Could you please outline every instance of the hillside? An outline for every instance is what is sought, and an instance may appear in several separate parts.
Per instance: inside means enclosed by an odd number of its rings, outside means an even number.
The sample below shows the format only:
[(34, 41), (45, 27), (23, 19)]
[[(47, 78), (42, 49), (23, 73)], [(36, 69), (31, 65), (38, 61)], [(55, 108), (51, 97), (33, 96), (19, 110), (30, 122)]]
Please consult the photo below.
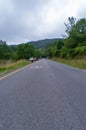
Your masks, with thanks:
[[(55, 41), (60, 41), (64, 39), (61, 38), (56, 38), (52, 39), (47, 39), (35, 41), (31, 41), (24, 44), (30, 44), (34, 45), (37, 49), (44, 48), (45, 48), (51, 44)], [(13, 49), (12, 50), (16, 51), (18, 45), (11, 45), (9, 46)]]
[(35, 41), (27, 42), (27, 44), (30, 44), (34, 45), (37, 49), (41, 48), (45, 48), (49, 45), (53, 43), (53, 42), (58, 40), (59, 41), (64, 40), (60, 38), (56, 38), (54, 39), (47, 39)]

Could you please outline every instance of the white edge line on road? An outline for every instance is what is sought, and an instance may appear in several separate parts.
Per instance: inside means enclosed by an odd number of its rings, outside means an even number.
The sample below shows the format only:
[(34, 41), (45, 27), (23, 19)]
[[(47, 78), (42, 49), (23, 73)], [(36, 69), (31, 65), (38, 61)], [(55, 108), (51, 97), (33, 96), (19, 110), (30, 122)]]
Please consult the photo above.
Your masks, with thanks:
[(12, 72), (10, 72), (6, 75), (1, 77), (0, 80), (2, 80), (18, 72), (32, 65), (33, 64), (30, 64), (26, 66), (19, 69), (15, 70)]

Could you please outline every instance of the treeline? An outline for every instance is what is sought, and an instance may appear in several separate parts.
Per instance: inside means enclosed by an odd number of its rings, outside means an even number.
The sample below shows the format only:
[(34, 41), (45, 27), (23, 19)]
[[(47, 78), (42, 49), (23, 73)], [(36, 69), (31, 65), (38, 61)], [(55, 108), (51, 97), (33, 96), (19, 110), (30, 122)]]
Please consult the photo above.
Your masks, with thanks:
[(50, 57), (56, 57), (67, 58), (82, 57), (86, 56), (86, 19), (82, 18), (84, 19), (79, 19), (77, 22), (76, 19), (73, 17), (69, 17), (68, 19), (68, 23), (65, 23), (66, 31), (65, 29), (66, 35), (64, 36), (64, 40), (62, 41), (56, 41), (51, 45), (47, 48), (47, 55)]
[(6, 42), (4, 41), (0, 41), (0, 60), (10, 60), (8, 59), (12, 60), (16, 60), (15, 61), (22, 59), (29, 59), (31, 57), (35, 57), (39, 58), (40, 56), (40, 51), (36, 49), (35, 48), (33, 45), (29, 44), (24, 44), (24, 43), (19, 45), (15, 47), (16, 46), (8, 46)]

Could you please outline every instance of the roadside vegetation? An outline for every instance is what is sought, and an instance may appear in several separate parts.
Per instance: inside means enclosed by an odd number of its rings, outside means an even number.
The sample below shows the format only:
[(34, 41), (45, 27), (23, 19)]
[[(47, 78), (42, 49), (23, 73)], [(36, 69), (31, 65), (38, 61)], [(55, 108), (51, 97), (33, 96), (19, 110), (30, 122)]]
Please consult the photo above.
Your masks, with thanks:
[(14, 70), (18, 69), (27, 65), (31, 63), (27, 60), (21, 60), (19, 61), (14, 62), (10, 61), (2, 61), (0, 65), (0, 74), (5, 73), (3, 72), (7, 73)]
[(70, 66), (76, 67), (80, 69), (84, 69), (85, 71), (86, 67), (86, 61), (83, 57), (83, 59), (66, 59), (53, 57), (52, 60), (65, 64), (66, 64)]
[(64, 39), (61, 41), (56, 41), (51, 45), (47, 48), (47, 54), (50, 59), (55, 59), (53, 60), (59, 61), (63, 63), (77, 67), (82, 69), (86, 69), (86, 19), (80, 19), (76, 21), (77, 20), (73, 17), (69, 17), (68, 19), (68, 23), (65, 23), (66, 31), (65, 29), (66, 35), (64, 35)]
[(29, 64), (30, 64), (29, 58), (32, 57), (34, 57), (39, 58), (40, 56), (40, 51), (36, 49), (33, 45), (27, 44), (23, 44), (25, 43), (19, 44), (19, 45), (15, 47), (16, 46), (12, 46), (12, 47), (8, 45), (7, 44), (5, 41), (0, 41), (0, 75), (2, 75), (2, 74), (10, 72), (16, 69), (20, 68)]

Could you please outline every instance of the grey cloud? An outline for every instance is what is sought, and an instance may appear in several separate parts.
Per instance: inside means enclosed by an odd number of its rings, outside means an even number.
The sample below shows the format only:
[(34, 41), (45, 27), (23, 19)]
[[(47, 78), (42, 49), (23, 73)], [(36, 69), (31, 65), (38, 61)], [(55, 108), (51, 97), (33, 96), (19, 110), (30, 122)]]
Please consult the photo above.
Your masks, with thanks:
[(82, 18), (86, 18), (86, 3), (82, 6), (81, 6), (77, 13), (77, 18), (80, 18), (78, 19)]
[[(64, 24), (65, 20), (68, 16), (67, 15), (67, 8), (68, 6), (68, 10), (70, 6), (71, 9), (71, 1), (69, 0), (60, 0), (60, 3), (59, 0), (6, 0), (10, 2), (8, 2), (7, 7), (6, 4), (4, 8), (0, 8), (1, 9), (0, 14), (0, 39), (8, 41), (8, 43), (19, 43), (24, 41), (35, 40), (46, 38), (60, 37), (64, 32), (65, 29)], [(78, 12), (77, 17), (79, 17), (79, 14), (84, 16), (83, 13), (85, 8), (82, 10), (81, 6)], [(3, 2), (5, 0), (1, 1)]]
[(28, 10), (33, 12), (40, 9), (41, 7), (49, 3), (51, 0), (13, 0), (13, 3), (16, 8), (22, 10), (20, 9), (24, 10)]

